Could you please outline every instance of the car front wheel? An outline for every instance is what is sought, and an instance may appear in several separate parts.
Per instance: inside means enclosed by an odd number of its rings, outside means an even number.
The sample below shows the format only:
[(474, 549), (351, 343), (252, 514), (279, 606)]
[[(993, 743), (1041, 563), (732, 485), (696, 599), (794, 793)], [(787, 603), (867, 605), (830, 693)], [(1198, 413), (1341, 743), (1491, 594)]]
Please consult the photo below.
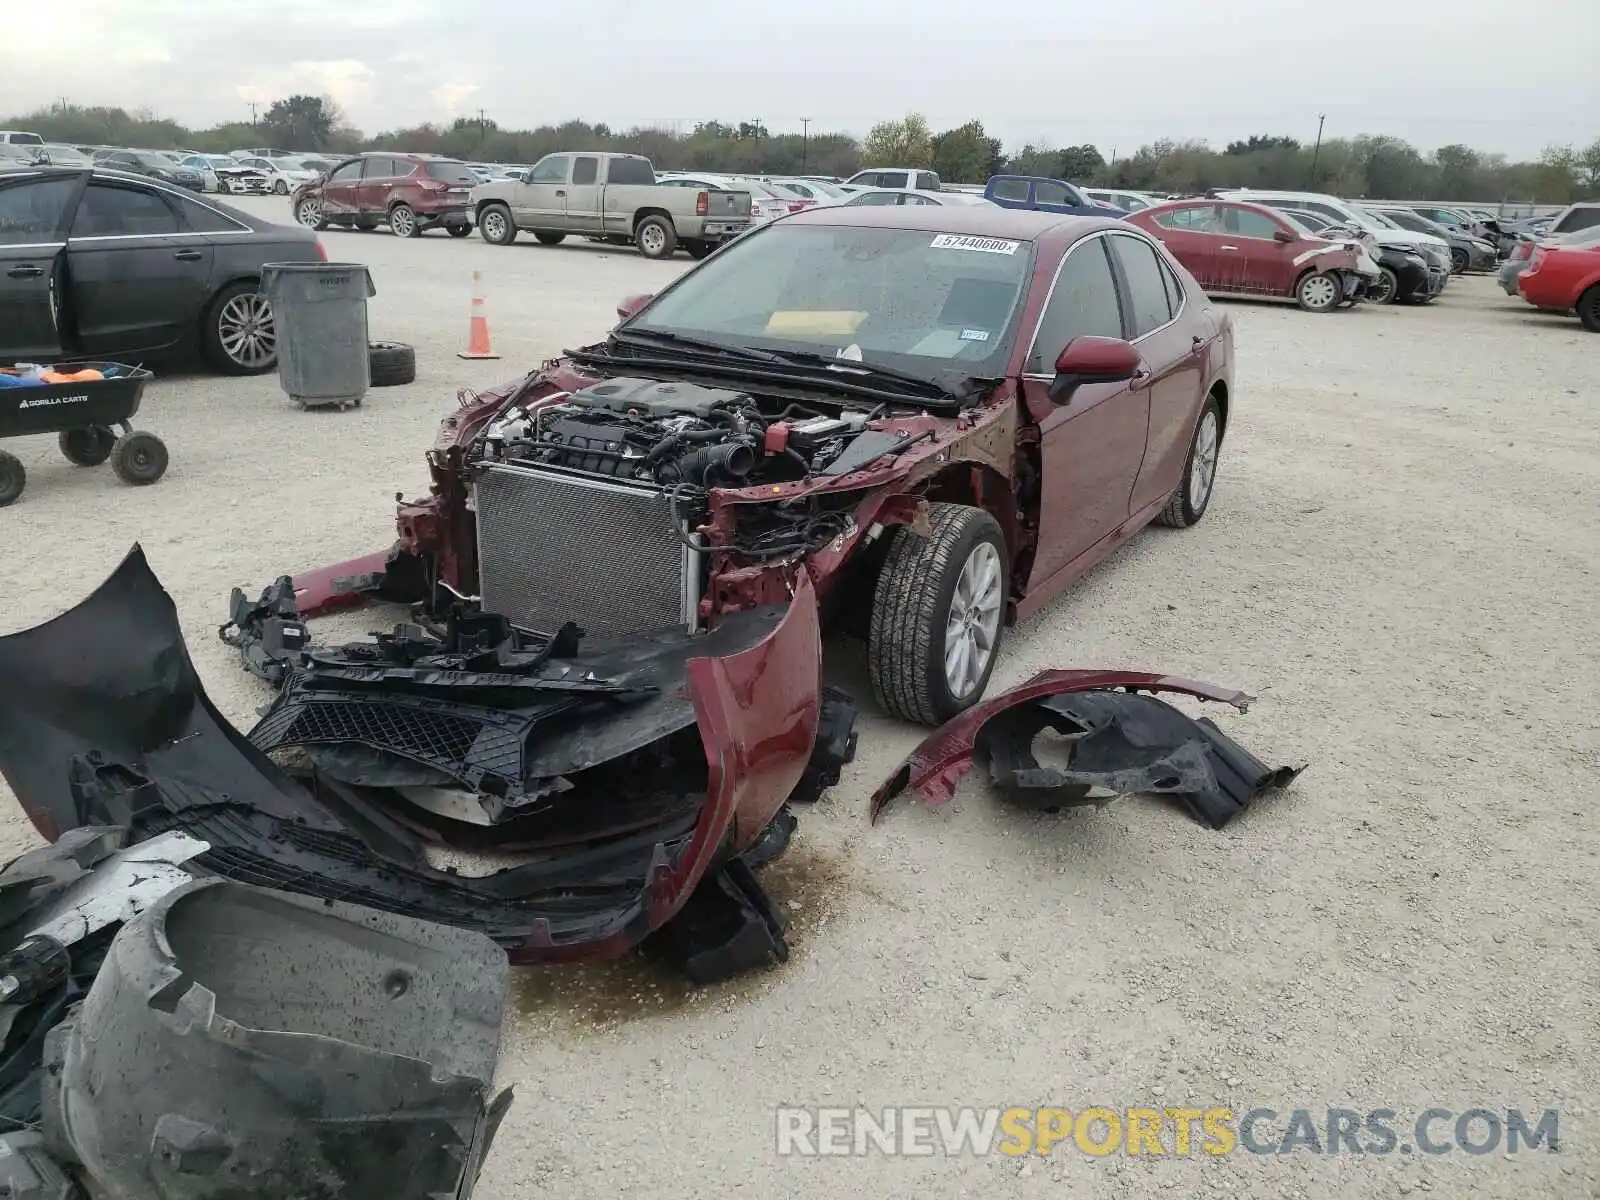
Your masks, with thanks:
[(1591, 287), (1580, 296), (1576, 306), (1576, 312), (1584, 328), (1589, 331), (1600, 333), (1600, 283)]
[(924, 537), (908, 526), (895, 529), (876, 583), (868, 639), (868, 669), (877, 702), (890, 714), (926, 725), (939, 725), (980, 700), (992, 673), (1002, 635), (1008, 590), (1007, 551), (1002, 531), (993, 516), (983, 509), (950, 502), (929, 505), (930, 536)]
[(415, 238), (421, 235), (421, 226), (415, 213), (407, 204), (397, 204), (388, 212), (388, 222), (391, 233), (400, 238)]
[(1194, 525), (1204, 516), (1213, 493), (1220, 452), (1223, 429), (1220, 407), (1215, 396), (1208, 396), (1202, 409), (1191, 444), (1182, 480), (1166, 506), (1157, 518), (1160, 523), (1175, 528), (1186, 528)]
[(319, 231), (327, 228), (328, 223), (325, 218), (321, 201), (314, 197), (306, 197), (296, 206), (295, 215), (297, 222), (303, 226)]
[(1295, 297), (1299, 307), (1306, 311), (1315, 313), (1330, 312), (1337, 308), (1343, 297), (1343, 286), (1339, 276), (1332, 272), (1316, 272), (1305, 275), (1297, 284)]

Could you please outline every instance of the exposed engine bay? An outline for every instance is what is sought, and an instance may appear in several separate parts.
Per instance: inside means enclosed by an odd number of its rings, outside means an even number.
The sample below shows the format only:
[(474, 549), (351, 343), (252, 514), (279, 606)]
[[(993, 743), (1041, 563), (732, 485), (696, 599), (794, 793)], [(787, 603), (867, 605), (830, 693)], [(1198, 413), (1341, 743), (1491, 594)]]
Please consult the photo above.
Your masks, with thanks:
[(693, 384), (633, 378), (615, 378), (549, 399), (531, 412), (513, 406), (490, 425), (484, 436), (486, 458), (544, 465), (668, 488), (730, 486), (777, 480), (788, 481), (827, 470), (866, 429), (871, 413), (847, 410), (835, 415), (795, 402), (770, 412), (750, 393)]
[(710, 491), (847, 475), (908, 444), (908, 434), (869, 427), (885, 409), (793, 402), (691, 383), (620, 376), (523, 405), (514, 397), (485, 427), (469, 458), (476, 511), (482, 605), (530, 631), (547, 635), (576, 619), (590, 636), (613, 639), (675, 624), (697, 629), (711, 554), (752, 565), (801, 558), (850, 530), (856, 497), (847, 492), (813, 492), (739, 506), (734, 524), (711, 543), (700, 533), (710, 513)]

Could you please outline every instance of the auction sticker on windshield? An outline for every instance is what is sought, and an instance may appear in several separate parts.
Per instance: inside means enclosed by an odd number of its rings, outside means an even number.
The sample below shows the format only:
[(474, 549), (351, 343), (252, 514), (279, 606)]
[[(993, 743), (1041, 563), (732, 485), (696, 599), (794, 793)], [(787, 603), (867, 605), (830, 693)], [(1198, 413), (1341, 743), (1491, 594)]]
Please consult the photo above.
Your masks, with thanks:
[(948, 234), (937, 234), (930, 244), (930, 248), (939, 249), (952, 249), (1011, 255), (1017, 251), (1021, 243), (1017, 241), (986, 237)]

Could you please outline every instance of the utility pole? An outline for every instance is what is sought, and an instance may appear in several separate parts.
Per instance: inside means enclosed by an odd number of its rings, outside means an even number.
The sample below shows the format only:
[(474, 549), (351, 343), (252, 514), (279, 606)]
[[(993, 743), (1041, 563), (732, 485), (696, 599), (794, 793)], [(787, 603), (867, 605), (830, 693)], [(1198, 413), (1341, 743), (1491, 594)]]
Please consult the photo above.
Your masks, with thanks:
[(486, 137), (487, 128), (486, 113), (484, 109), (480, 107), (478, 111), (478, 121), (480, 132), (479, 142), (477, 148), (477, 152), (481, 155)]
[(1313, 159), (1311, 166), (1311, 188), (1315, 188), (1317, 184), (1317, 168), (1324, 125), (1326, 117), (1326, 113), (1318, 113), (1319, 124), (1314, 146)]
[(802, 156), (802, 175), (806, 171), (807, 164), (809, 133), (809, 124), (811, 119), (807, 117), (800, 118), (803, 127)]
[(255, 129), (257, 122), (257, 116), (258, 102), (249, 102), (248, 105), (251, 111), (251, 126)]

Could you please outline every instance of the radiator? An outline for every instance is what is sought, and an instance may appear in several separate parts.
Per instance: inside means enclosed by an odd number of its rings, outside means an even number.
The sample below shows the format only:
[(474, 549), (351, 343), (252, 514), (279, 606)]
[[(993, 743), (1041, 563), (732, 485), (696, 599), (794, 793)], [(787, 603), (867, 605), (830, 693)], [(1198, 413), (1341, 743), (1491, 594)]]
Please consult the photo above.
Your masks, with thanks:
[(593, 638), (616, 638), (678, 625), (695, 628), (699, 598), (700, 554), (684, 545), (673, 527), (667, 497), (656, 489), (513, 465), (495, 464), (484, 467), (476, 480), (475, 500), (482, 610), (504, 616), (520, 628), (549, 635), (571, 620)]

